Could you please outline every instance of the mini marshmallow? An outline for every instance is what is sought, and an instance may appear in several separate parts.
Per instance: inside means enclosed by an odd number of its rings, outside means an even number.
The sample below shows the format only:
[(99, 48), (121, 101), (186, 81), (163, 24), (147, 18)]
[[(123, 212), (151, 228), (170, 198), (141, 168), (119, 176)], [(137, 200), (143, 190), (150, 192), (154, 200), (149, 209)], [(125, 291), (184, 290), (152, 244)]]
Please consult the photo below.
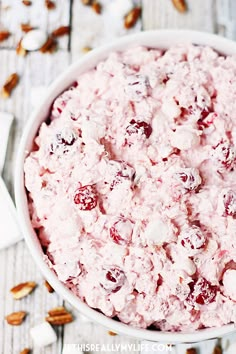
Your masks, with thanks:
[(34, 51), (39, 49), (46, 43), (47, 39), (48, 38), (46, 33), (44, 31), (35, 29), (37, 30), (32, 30), (27, 33), (26, 34), (23, 38), (21, 42), (22, 47), (26, 50), (29, 51)]
[(224, 274), (223, 279), (224, 291), (227, 296), (229, 296), (232, 300), (236, 301), (236, 270), (232, 269), (228, 269)]
[(40, 347), (44, 347), (49, 345), (52, 344), (57, 341), (57, 337), (56, 333), (52, 327), (48, 322), (44, 322), (44, 323), (38, 325), (30, 329), (30, 334), (33, 340), (35, 346)]
[(191, 276), (192, 275), (196, 272), (196, 266), (193, 261), (189, 258), (185, 258), (179, 257), (174, 264), (174, 268), (177, 269), (185, 271), (187, 274)]
[(83, 354), (83, 352), (79, 349), (79, 345), (71, 344), (65, 344), (62, 351), (62, 354)]

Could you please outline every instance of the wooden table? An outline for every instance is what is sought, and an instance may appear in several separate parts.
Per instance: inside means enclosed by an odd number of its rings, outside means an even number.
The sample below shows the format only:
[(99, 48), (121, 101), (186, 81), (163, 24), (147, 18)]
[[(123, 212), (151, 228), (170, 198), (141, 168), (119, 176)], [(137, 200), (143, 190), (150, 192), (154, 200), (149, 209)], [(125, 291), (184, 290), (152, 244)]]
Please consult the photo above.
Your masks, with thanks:
[[(11, 98), (7, 100), (0, 99), (0, 110), (13, 113), (15, 117), (15, 122), (11, 134), (6, 164), (3, 176), (10, 191), (13, 196), (13, 177), (16, 154), (22, 131), (32, 109), (31, 95), (37, 87), (46, 86), (72, 62), (83, 54), (83, 47), (93, 47), (111, 40), (116, 36), (126, 32), (122, 29), (116, 33), (110, 33), (109, 18), (104, 15), (98, 15), (82, 5), (80, 0), (56, 0), (56, 10), (49, 11), (45, 8), (43, 0), (33, 0), (33, 5), (28, 7), (22, 5), (21, 0), (1, 0), (0, 25), (10, 30), (14, 34), (6, 41), (0, 44), (0, 85), (2, 85), (9, 74), (17, 71), (21, 77), (19, 86), (15, 90)], [(49, 294), (43, 285), (43, 280), (23, 240), (16, 245), (0, 252), (0, 353), (6, 354), (19, 353), (25, 347), (32, 347), (29, 330), (33, 326), (43, 321), (47, 310), (64, 302), (57, 294)], [(170, 0), (142, 0), (142, 28), (146, 30), (161, 28), (186, 28), (211, 32), (219, 33), (230, 38), (236, 38), (236, 0), (188, 0), (188, 11), (185, 15), (177, 12)], [(73, 310), (76, 320), (63, 328), (58, 329), (59, 340), (53, 346), (43, 349), (33, 349), (35, 354), (43, 353), (60, 354), (64, 343), (138, 343), (135, 340), (120, 336), (109, 336), (106, 329), (86, 321), (77, 313)], [(55, 54), (42, 54), (36, 51), (23, 58), (15, 55), (15, 47), (21, 35), (19, 24), (29, 22), (34, 26), (44, 29), (49, 32), (62, 25), (71, 25), (71, 34), (60, 39), (60, 48)], [(20, 301), (13, 301), (8, 289), (17, 284), (29, 280), (37, 281), (38, 287), (33, 294)], [(5, 315), (24, 308), (30, 315), (21, 327), (8, 326), (4, 320)], [(91, 26), (96, 26), (96, 37), (91, 31)], [(111, 0), (103, 0), (104, 9)], [(139, 23), (131, 32), (137, 30), (141, 27)], [(204, 354), (210, 354), (205, 349)], [(134, 0), (135, 4), (140, 1)]]

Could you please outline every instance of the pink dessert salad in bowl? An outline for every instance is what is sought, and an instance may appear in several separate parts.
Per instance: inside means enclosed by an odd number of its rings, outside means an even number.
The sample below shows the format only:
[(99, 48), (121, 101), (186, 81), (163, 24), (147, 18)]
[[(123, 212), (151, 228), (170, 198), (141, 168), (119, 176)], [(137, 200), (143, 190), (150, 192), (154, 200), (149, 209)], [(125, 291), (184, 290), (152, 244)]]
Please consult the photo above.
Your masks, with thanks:
[(29, 207), (32, 223), (45, 253), (45, 261), (69, 289), (91, 307), (134, 327), (145, 328), (151, 327), (164, 331), (189, 331), (236, 322), (236, 149), (236, 56), (224, 56), (205, 46), (184, 45), (162, 50), (140, 47), (113, 53), (94, 68), (75, 78), (75, 82), (54, 101), (48, 120), (41, 125), (32, 150), (25, 161), (25, 184), (28, 191)]

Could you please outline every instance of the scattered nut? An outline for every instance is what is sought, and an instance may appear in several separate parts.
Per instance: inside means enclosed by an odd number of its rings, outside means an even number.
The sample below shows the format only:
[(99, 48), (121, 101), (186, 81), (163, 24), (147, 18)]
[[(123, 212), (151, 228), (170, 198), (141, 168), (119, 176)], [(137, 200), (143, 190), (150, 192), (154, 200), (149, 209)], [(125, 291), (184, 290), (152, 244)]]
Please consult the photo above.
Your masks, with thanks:
[(28, 354), (32, 351), (28, 348), (23, 349), (20, 353), (21, 354)]
[(19, 77), (17, 73), (12, 73), (8, 78), (2, 88), (0, 95), (3, 98), (9, 98), (11, 94), (11, 93), (18, 83), (19, 79)]
[(40, 48), (40, 52), (43, 53), (52, 53), (56, 50), (57, 46), (57, 43), (53, 37), (48, 37), (48, 38), (44, 45)]
[(51, 309), (48, 313), (49, 316), (48, 316), (44, 319), (52, 325), (63, 325), (69, 323), (73, 321), (73, 318), (71, 314), (63, 307), (56, 307), (58, 308)]
[(54, 291), (54, 290), (49, 283), (45, 280), (44, 284), (47, 289), (49, 293), (53, 293)]
[(23, 57), (26, 56), (27, 52), (23, 47), (22, 44), (22, 38), (18, 43), (16, 49), (17, 56), (18, 55)]
[(2, 42), (6, 40), (11, 35), (9, 31), (3, 30), (4, 31), (0, 31), (0, 42)]
[(125, 16), (124, 21), (124, 26), (126, 29), (130, 29), (130, 28), (134, 27), (138, 20), (141, 15), (141, 7), (136, 7), (132, 9), (131, 9), (129, 13)]
[(117, 333), (116, 333), (112, 331), (108, 331), (108, 334), (111, 336), (117, 336)]
[(28, 23), (22, 23), (21, 26), (21, 30), (26, 33), (34, 29), (34, 27), (33, 27)]
[(92, 9), (96, 12), (94, 13), (101, 14), (102, 10), (102, 6), (99, 2), (95, 1), (92, 3)]
[(92, 48), (88, 46), (84, 47), (82, 49), (83, 54), (84, 53), (86, 53), (92, 50)]
[(68, 35), (70, 32), (70, 26), (62, 26), (58, 28), (52, 32), (52, 35), (55, 37), (59, 37), (64, 35)]
[(50, 10), (55, 9), (56, 5), (54, 1), (46, 0), (45, 1), (45, 5), (48, 10)]
[[(34, 282), (24, 282), (26, 283), (22, 283), (14, 287), (10, 290), (13, 295), (13, 298), (16, 300), (18, 300), (30, 294), (35, 288), (37, 284)], [(17, 77), (15, 77), (15, 81), (16, 79), (18, 83), (18, 76), (17, 74), (13, 74), (13, 75), (17, 75)]]
[(187, 6), (185, 0), (172, 0), (172, 2), (175, 8), (181, 13), (183, 13), (187, 11)]
[(223, 352), (222, 347), (219, 345), (217, 345), (214, 349), (212, 354), (222, 354)]
[(93, 0), (81, 0), (82, 3), (87, 6), (91, 6), (93, 2)]
[(195, 348), (191, 348), (186, 350), (186, 354), (197, 354), (197, 350)]
[(32, 5), (32, 1), (26, 0), (22, 0), (22, 3), (26, 6), (31, 6)]
[(18, 311), (20, 312), (15, 312), (6, 316), (5, 318), (8, 324), (11, 325), (15, 326), (20, 325), (21, 325), (23, 321), (26, 316), (26, 312), (22, 311)]

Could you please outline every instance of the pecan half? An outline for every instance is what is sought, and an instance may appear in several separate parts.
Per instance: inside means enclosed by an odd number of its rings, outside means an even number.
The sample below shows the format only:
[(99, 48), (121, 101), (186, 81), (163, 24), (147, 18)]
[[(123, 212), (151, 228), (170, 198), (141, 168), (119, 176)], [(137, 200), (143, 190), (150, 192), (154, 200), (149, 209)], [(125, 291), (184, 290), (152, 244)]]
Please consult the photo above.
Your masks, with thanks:
[(191, 348), (186, 350), (186, 354), (197, 354), (197, 350), (195, 348)]
[(18, 326), (16, 325), (21, 325), (23, 321), (26, 316), (26, 312), (22, 311), (18, 311), (20, 312), (15, 312), (10, 314), (5, 317), (6, 320), (9, 325)]
[(101, 14), (102, 10), (102, 6), (101, 3), (100, 3), (96, 1), (95, 0), (92, 4), (92, 9), (96, 12), (94, 13)]
[(13, 90), (16, 86), (18, 84), (19, 78), (18, 74), (16, 73), (14, 73), (10, 75), (3, 86), (0, 94), (2, 98), (9, 98)]
[(34, 282), (24, 282), (26, 283), (22, 283), (14, 287), (10, 290), (13, 295), (13, 298), (16, 300), (18, 300), (30, 294), (35, 288), (37, 284)]
[(59, 37), (64, 35), (68, 35), (70, 32), (70, 26), (62, 26), (58, 28), (53, 31), (52, 34), (55, 37)]
[(214, 349), (212, 354), (222, 354), (223, 352), (222, 347), (219, 345), (217, 345)]
[(58, 308), (54, 308), (49, 311), (48, 312), (48, 316), (44, 319), (52, 325), (57, 325), (55, 326), (62, 325), (69, 323), (73, 321), (73, 318), (71, 314), (63, 307), (56, 307)]
[(91, 6), (93, 2), (93, 0), (82, 0), (80, 1), (84, 4), (82, 5)]
[(23, 349), (20, 353), (21, 354), (28, 354), (32, 351), (28, 348)]
[(129, 13), (125, 16), (124, 21), (124, 26), (126, 29), (130, 29), (130, 28), (134, 27), (138, 20), (141, 15), (141, 7), (133, 7), (135, 8), (131, 9)]
[(56, 5), (54, 1), (49, 0), (45, 0), (45, 5), (48, 10), (50, 10), (55, 9)]
[(54, 291), (54, 290), (49, 283), (45, 280), (44, 284), (47, 289), (49, 293), (53, 293)]
[(22, 23), (21, 26), (21, 30), (26, 33), (34, 29), (35, 28), (28, 23)]
[(26, 6), (31, 6), (32, 5), (32, 1), (28, 0), (22, 0), (22, 3)]
[(187, 6), (185, 0), (172, 0), (172, 2), (175, 8), (181, 13), (183, 13), (187, 11)]
[(51, 53), (55, 52), (55, 51), (57, 47), (57, 43), (53, 37), (48, 37), (48, 38), (45, 44), (40, 48), (40, 52), (43, 53)]
[(8, 37), (12, 34), (10, 32), (6, 30), (2, 30), (1, 32), (0, 30), (0, 42), (2, 42), (8, 39)]
[(22, 46), (22, 38), (18, 43), (16, 49), (17, 56), (18, 55), (23, 57), (26, 56), (27, 52)]
[(116, 333), (112, 331), (108, 331), (108, 334), (111, 336), (117, 336), (117, 333)]

